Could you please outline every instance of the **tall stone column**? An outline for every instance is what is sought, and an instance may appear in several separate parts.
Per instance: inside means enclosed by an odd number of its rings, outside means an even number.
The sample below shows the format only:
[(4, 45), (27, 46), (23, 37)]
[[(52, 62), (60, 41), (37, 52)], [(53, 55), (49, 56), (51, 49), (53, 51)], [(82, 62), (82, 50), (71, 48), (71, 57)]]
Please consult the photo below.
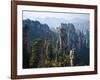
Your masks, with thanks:
[(70, 50), (70, 65), (73, 66), (74, 66), (74, 49)]

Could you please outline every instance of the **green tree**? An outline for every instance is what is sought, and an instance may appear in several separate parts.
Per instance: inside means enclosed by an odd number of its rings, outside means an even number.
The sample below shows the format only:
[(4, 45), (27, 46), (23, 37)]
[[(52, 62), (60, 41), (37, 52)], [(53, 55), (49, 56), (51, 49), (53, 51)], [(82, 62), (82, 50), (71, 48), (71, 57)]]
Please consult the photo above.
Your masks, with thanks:
[(52, 66), (52, 62), (54, 62), (54, 56), (52, 44), (52, 37), (50, 32), (47, 32), (47, 34), (44, 45), (44, 49), (45, 59), (45, 66), (47, 67), (51, 67)]
[(32, 53), (30, 57), (30, 60), (29, 65), (32, 69), (33, 68), (39, 67), (39, 64), (41, 60), (40, 61), (41, 57), (42, 53), (43, 55), (43, 51), (42, 47), (43, 49), (42, 40), (43, 39), (37, 38), (33, 44), (32, 47)]

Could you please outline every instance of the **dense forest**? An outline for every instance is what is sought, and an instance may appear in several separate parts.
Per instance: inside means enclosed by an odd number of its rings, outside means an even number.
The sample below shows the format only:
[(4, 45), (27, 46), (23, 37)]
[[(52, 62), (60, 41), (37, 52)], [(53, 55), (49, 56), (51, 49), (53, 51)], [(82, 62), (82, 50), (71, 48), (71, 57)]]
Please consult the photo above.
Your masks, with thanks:
[(23, 68), (39, 68), (56, 67), (74, 66), (82, 66), (89, 65), (89, 30), (87, 30), (84, 32), (75, 28), (75, 25), (72, 23), (62, 23), (55, 29), (57, 30), (52, 31), (49, 27), (49, 25), (40, 23), (39, 21), (35, 21), (28, 19), (24, 20), (23, 21)]

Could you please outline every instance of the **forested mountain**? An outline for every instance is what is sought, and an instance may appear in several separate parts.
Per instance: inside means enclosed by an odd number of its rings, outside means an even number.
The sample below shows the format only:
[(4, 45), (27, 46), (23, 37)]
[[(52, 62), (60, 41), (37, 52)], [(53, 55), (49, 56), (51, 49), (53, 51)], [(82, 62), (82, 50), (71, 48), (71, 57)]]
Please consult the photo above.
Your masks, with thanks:
[(82, 32), (81, 30), (77, 30), (74, 24), (72, 23), (60, 23), (59, 27), (57, 27), (56, 31), (52, 31), (49, 27), (49, 25), (40, 23), (39, 21), (35, 21), (27, 19), (25, 20), (23, 20), (23, 68), (27, 68), (50, 67), (57, 67), (72, 66), (70, 62), (71, 56), (70, 57), (71, 50), (74, 54), (73, 62), (73, 66), (80, 66), (89, 65), (89, 31), (87, 28), (86, 32)]
[[(41, 23), (49, 25), (49, 28), (54, 31), (55, 31), (57, 26), (58, 26), (62, 23), (64, 23), (68, 24), (69, 22), (74, 24), (74, 26), (76, 30), (80, 30), (84, 32), (88, 29), (89, 31), (89, 20), (87, 19), (82, 19), (81, 17), (79, 18), (66, 19), (53, 17), (39, 18), (37, 16), (36, 20), (40, 22)], [(36, 19), (34, 19), (34, 20), (35, 20)]]
[(42, 43), (44, 43), (47, 36), (48, 36), (47, 33), (51, 33), (50, 34), (52, 37), (52, 44), (55, 43), (56, 39), (55, 41), (56, 37), (56, 33), (55, 33), (50, 30), (48, 25), (46, 24), (42, 24), (38, 21), (34, 21), (27, 19), (28, 20), (23, 20), (23, 63), (24, 67), (29, 67), (28, 63), (29, 65), (29, 57), (31, 56), (32, 50), (32, 45), (34, 44), (35, 40), (39, 38), (42, 39)]

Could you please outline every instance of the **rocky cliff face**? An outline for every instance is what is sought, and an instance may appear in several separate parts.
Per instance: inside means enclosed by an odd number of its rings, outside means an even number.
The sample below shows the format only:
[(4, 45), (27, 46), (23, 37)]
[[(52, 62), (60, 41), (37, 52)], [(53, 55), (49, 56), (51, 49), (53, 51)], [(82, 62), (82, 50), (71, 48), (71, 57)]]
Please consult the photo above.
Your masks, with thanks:
[(58, 34), (57, 45), (57, 49), (58, 53), (62, 54), (67, 53), (71, 52), (70, 51), (70, 50), (75, 49), (75, 57), (79, 59), (76, 59), (76, 64), (77, 62), (78, 64), (77, 60), (81, 60), (80, 61), (79, 63), (82, 64), (89, 64), (89, 31), (86, 31), (85, 35), (83, 32), (76, 30), (74, 25), (72, 23), (64, 24), (66, 23), (61, 23), (61, 25), (58, 29)]
[(30, 32), (30, 36), (29, 34), (31, 40), (33, 41), (35, 38), (39, 37), (44, 38), (45, 35), (46, 37), (46, 31), (51, 32), (48, 26), (49, 25), (43, 24), (41, 24), (41, 23), (37, 21), (25, 20), (23, 22), (23, 30), (26, 26), (27, 27), (29, 32)]
[(66, 31), (67, 37), (68, 41), (67, 39), (68, 46), (68, 50), (72, 49), (73, 48), (77, 47), (77, 43), (76, 45), (78, 37), (76, 31), (75, 26), (71, 23), (66, 24), (62, 23), (61, 25)]
[(64, 53), (67, 53), (68, 49), (68, 37), (66, 32), (66, 28), (65, 30), (62, 26), (59, 28), (58, 29), (58, 33), (57, 46), (56, 46), (58, 51), (58, 55), (59, 53), (60, 55)]
[[(45, 48), (41, 48), (46, 50), (42, 50), (47, 54), (41, 53), (39, 55), (44, 57), (45, 54), (48, 58), (48, 59), (52, 59), (52, 56), (54, 60), (55, 56), (60, 59), (61, 55), (63, 57), (68, 57), (63, 55), (68, 54), (69, 54), (70, 50), (75, 49), (75, 53), (76, 61), (75, 61), (77, 65), (88, 65), (89, 63), (89, 32), (87, 29), (86, 33), (83, 32), (79, 30), (76, 30), (75, 25), (72, 23), (67, 23), (69, 24), (63, 23), (61, 23), (60, 27), (58, 27), (56, 31), (52, 31), (49, 27), (50, 26), (46, 24), (42, 24), (38, 21), (34, 21), (27, 19), (28, 20), (23, 20), (23, 58), (24, 56), (23, 61), (23, 66), (24, 64), (23, 68), (27, 68), (29, 67), (28, 63), (29, 65), (29, 59), (32, 53), (32, 46), (36, 39), (38, 38), (42, 39), (42, 44), (45, 45)], [(42, 60), (40, 61), (44, 62), (46, 61), (41, 58)], [(60, 57), (58, 57), (59, 55)]]
[(32, 46), (32, 45), (34, 42), (36, 38), (41, 38), (43, 41), (44, 44), (46, 37), (47, 39), (47, 33), (49, 33), (51, 35), (52, 39), (52, 44), (55, 43), (56, 35), (53, 31), (50, 30), (48, 25), (46, 24), (42, 24), (38, 21), (34, 21), (27, 19), (28, 20), (23, 20), (23, 51), (24, 59), (23, 57), (24, 61), (23, 59), (24, 63), (23, 61), (24, 65), (26, 65), (25, 67), (29, 67), (25, 64), (28, 64), (29, 62), (29, 56), (31, 55), (32, 51), (31, 52)]

